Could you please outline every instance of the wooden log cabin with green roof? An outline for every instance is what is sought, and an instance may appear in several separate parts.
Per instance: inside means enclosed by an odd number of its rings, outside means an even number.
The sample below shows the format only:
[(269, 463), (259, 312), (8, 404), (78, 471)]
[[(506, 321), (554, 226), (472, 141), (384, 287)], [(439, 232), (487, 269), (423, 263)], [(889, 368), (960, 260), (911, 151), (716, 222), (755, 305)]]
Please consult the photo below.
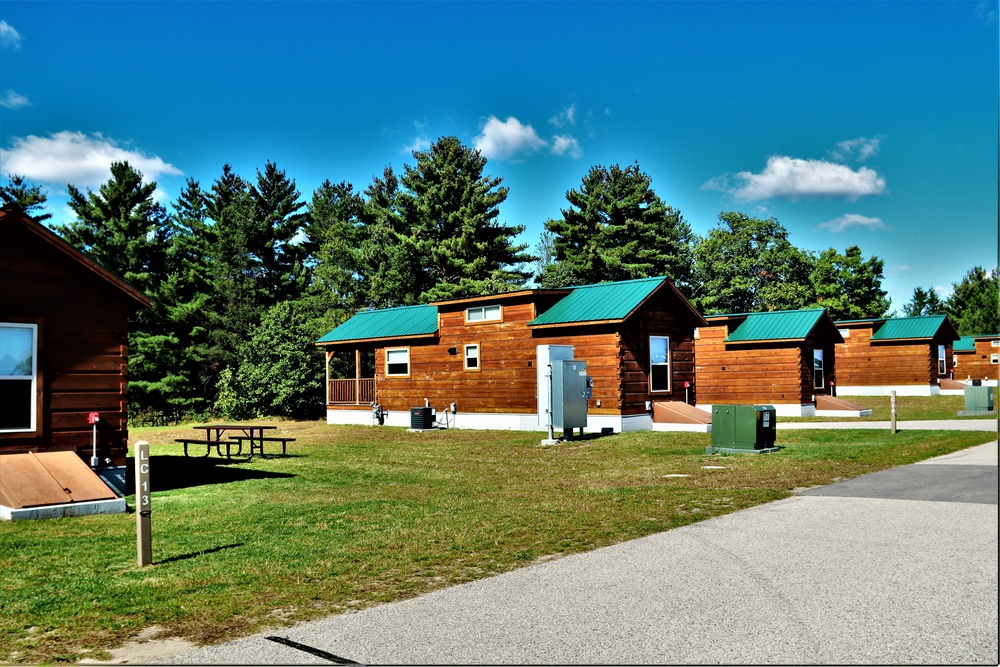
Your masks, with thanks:
[(837, 321), (836, 325), (842, 334), (843, 342), (838, 344), (836, 350), (838, 369), (838, 393), (842, 395), (888, 395), (894, 391), (899, 395), (927, 396), (940, 395), (940, 381), (950, 379), (953, 372), (953, 344), (960, 338), (946, 314), (930, 316)]
[(698, 329), (695, 342), (697, 402), (698, 407), (710, 411), (715, 404), (771, 404), (779, 416), (809, 416), (820, 414), (861, 413), (863, 406), (840, 404), (832, 398), (831, 384), (836, 382), (839, 362), (835, 365), (834, 346), (842, 340), (832, 320), (823, 308), (802, 310), (713, 315), (706, 316), (707, 325)]
[(123, 467), (127, 451), (127, 415), (128, 317), (137, 310), (152, 305), (147, 296), (11, 205), (0, 210), (0, 228), (4, 241), (3, 259), (0, 263), (0, 454), (73, 451), (87, 462), (93, 453), (93, 427), (88, 420), (89, 413), (99, 412), (97, 452), (100, 462)]
[[(668, 280), (659, 277), (552, 290), (536, 289), (444, 301), (425, 305), (361, 312), (317, 341), (326, 351), (328, 376), (327, 413), (329, 423), (375, 424), (372, 403), (385, 410), (384, 424), (408, 426), (411, 408), (429, 405), (437, 411), (439, 421), (455, 427), (525, 430), (546, 430), (545, 416), (539, 413), (539, 346), (572, 346), (573, 359), (587, 361), (587, 374), (594, 379), (592, 397), (588, 402), (588, 431), (652, 429), (652, 403), (693, 401), (694, 370), (693, 332), (706, 322)], [(347, 357), (348, 377), (330, 377), (335, 354)], [(444, 414), (454, 402), (455, 414)]]
[(1000, 333), (991, 335), (963, 336), (953, 344), (954, 379), (967, 384), (977, 381), (984, 386), (997, 386), (1000, 379)]

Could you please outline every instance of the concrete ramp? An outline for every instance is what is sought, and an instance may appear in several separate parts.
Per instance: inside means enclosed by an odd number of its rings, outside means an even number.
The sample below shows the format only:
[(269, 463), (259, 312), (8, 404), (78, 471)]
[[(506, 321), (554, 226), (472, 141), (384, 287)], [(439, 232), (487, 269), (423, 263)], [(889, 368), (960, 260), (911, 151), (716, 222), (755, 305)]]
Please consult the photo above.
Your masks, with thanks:
[(0, 518), (7, 520), (124, 512), (126, 503), (93, 472), (76, 453), (71, 451), (0, 455)]
[(680, 431), (711, 432), (712, 417), (710, 413), (696, 407), (680, 402), (654, 402), (653, 407), (653, 430), (664, 431)]
[(826, 395), (816, 395), (816, 416), (839, 416), (852, 417), (870, 416), (872, 412), (871, 408), (866, 408), (862, 405), (844, 399)]

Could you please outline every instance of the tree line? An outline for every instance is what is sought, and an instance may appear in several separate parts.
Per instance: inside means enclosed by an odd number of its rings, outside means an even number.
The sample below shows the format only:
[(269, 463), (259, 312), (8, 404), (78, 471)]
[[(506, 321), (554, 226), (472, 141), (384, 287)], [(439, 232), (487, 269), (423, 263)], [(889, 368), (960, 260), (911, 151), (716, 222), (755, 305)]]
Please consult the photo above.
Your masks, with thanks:
[[(323, 410), (325, 360), (313, 341), (359, 311), (507, 292), (534, 286), (552, 288), (666, 275), (701, 313), (710, 314), (825, 307), (835, 320), (886, 316), (891, 302), (882, 288), (883, 260), (864, 256), (858, 246), (815, 252), (795, 247), (776, 218), (757, 219), (736, 211), (720, 213), (717, 225), (703, 237), (693, 233), (683, 216), (654, 193), (650, 177), (636, 165), (592, 166), (579, 187), (566, 192), (567, 206), (558, 218), (548, 220), (534, 250), (516, 240), (526, 227), (501, 223), (499, 211), (509, 192), (500, 178), (485, 174), (487, 159), (454, 137), (442, 137), (425, 151), (413, 151), (414, 162), (398, 173), (389, 165), (360, 193), (351, 183), (325, 181), (305, 201), (293, 180), (270, 160), (249, 179), (234, 172), (229, 164), (207, 189), (191, 178), (168, 210), (152, 197), (157, 186), (125, 161), (112, 163), (110, 179), (95, 192), (68, 185), (74, 221), (53, 227), (63, 238), (150, 296), (154, 306), (136, 313), (130, 323), (130, 412), (233, 418), (277, 417), (316, 418)], [(997, 333), (997, 272), (974, 267), (945, 302), (918, 288), (904, 314), (949, 313), (962, 333)], [(17, 175), (9, 175), (0, 197), (42, 222), (51, 218), (43, 191)]]

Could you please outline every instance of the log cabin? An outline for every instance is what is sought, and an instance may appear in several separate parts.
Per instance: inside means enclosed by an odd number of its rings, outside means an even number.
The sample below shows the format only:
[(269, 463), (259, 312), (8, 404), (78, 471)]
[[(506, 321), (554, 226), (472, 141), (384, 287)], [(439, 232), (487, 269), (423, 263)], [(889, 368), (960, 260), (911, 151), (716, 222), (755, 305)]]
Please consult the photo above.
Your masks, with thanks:
[(954, 380), (970, 384), (974, 381), (978, 381), (984, 386), (997, 386), (1000, 379), (1000, 334), (976, 336), (963, 336), (953, 344)]
[[(694, 398), (689, 388), (694, 379), (693, 331), (705, 321), (668, 279), (658, 277), (559, 289), (531, 289), (502, 294), (441, 301), (425, 305), (361, 312), (317, 341), (327, 355), (327, 423), (410, 425), (410, 409), (432, 406), (439, 422), (452, 427), (519, 430), (547, 430), (547, 362), (558, 357), (586, 361), (586, 372), (593, 381), (592, 395), (587, 402), (587, 431), (650, 430), (653, 423), (653, 402), (676, 402)], [(346, 357), (347, 377), (331, 377), (336, 356)]]
[(710, 411), (714, 404), (762, 404), (774, 406), (776, 416), (812, 416), (817, 414), (817, 396), (829, 396), (836, 377), (834, 346), (843, 339), (825, 309), (800, 310), (706, 316), (707, 326), (699, 327), (695, 336), (695, 384), (698, 394), (697, 407)]
[(94, 429), (88, 418), (91, 413), (100, 413), (97, 425), (97, 454), (102, 465), (125, 466), (127, 447), (127, 337), (129, 316), (137, 309), (151, 306), (150, 298), (14, 207), (0, 208), (0, 234), (4, 240), (0, 263), (0, 454), (74, 451), (87, 463), (93, 455)]
[(894, 391), (899, 395), (920, 396), (940, 395), (940, 380), (951, 378), (952, 370), (953, 343), (960, 338), (946, 314), (929, 316), (838, 321), (836, 324), (844, 340), (836, 346), (838, 376), (837, 395), (888, 395)]

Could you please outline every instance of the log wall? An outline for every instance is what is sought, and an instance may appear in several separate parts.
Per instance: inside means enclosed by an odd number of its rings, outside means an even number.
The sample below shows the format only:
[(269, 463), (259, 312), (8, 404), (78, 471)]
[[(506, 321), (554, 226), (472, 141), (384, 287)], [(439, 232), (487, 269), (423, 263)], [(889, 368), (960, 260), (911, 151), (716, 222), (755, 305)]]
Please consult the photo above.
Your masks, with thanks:
[(954, 379), (963, 381), (967, 378), (982, 380), (986, 379), (996, 381), (1000, 378), (1000, 364), (991, 363), (992, 355), (1000, 354), (1000, 346), (994, 348), (991, 340), (976, 340), (974, 351), (954, 354), (955, 366)]
[[(812, 346), (808, 342), (745, 344), (727, 344), (723, 342), (730, 333), (727, 326), (711, 326), (699, 328), (699, 338), (694, 341), (696, 365), (695, 373), (699, 404), (807, 404), (812, 402), (814, 393), (812, 371)], [(827, 375), (833, 377), (832, 354), (827, 354)]]
[(0, 321), (38, 324), (38, 387), (42, 395), (35, 433), (0, 433), (0, 453), (74, 450), (89, 463), (94, 431), (87, 418), (90, 412), (100, 412), (101, 418), (98, 428), (98, 454), (101, 459), (110, 458), (115, 465), (124, 465), (127, 439), (126, 393), (127, 389), (127, 318), (136, 304), (105, 280), (18, 225), (11, 224), (4, 227), (4, 245), (0, 262)]
[[(849, 386), (937, 385), (940, 377), (948, 377), (938, 374), (937, 342), (924, 340), (916, 341), (903, 341), (871, 342), (871, 337), (875, 330), (871, 325), (856, 327), (841, 327), (848, 332), (844, 343), (836, 345), (836, 353), (838, 369), (838, 384)], [(952, 359), (952, 343), (942, 341), (946, 346), (946, 359)]]

